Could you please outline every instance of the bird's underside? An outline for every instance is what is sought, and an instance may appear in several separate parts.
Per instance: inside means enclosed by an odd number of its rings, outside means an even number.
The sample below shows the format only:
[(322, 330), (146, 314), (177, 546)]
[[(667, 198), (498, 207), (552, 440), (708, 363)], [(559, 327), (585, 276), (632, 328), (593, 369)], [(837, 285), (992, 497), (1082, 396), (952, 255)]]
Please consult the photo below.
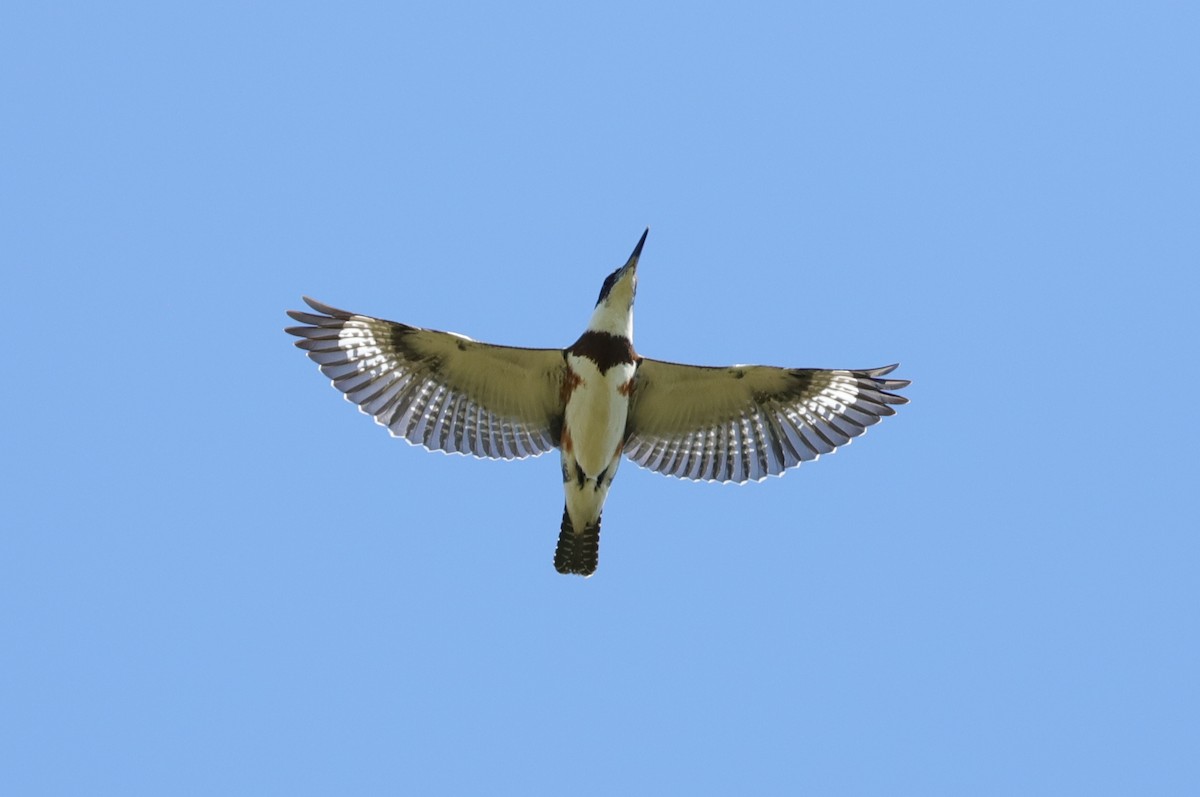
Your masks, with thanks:
[[(748, 365), (709, 367), (676, 364), (638, 356), (632, 351), (632, 326), (608, 328), (625, 301), (621, 292), (628, 264), (607, 280), (588, 331), (568, 349), (529, 349), (485, 344), (460, 336), (347, 312), (304, 298), (314, 312), (288, 311), (300, 325), (286, 329), (339, 391), (393, 435), (431, 450), (502, 459), (536, 456), (558, 447), (561, 453), (566, 504), (555, 561), (558, 571), (589, 575), (596, 569), (601, 508), (621, 456), (662, 474), (690, 480), (742, 483), (776, 475), (846, 444), (908, 400), (894, 393), (910, 382), (887, 378), (896, 365), (860, 370), (796, 369)], [(627, 317), (631, 313), (634, 278), (630, 278)], [(629, 262), (635, 267), (640, 245)]]

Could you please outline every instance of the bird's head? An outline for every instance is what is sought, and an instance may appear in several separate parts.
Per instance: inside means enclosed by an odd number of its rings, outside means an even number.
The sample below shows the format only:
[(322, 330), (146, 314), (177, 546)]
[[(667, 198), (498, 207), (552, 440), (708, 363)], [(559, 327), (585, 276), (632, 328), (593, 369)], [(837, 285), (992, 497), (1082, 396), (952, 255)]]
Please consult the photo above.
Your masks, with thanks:
[(631, 336), (632, 308), (636, 292), (637, 278), (637, 267), (642, 249), (649, 231), (648, 227), (639, 240), (632, 253), (625, 264), (613, 272), (605, 279), (599, 295), (590, 328)]

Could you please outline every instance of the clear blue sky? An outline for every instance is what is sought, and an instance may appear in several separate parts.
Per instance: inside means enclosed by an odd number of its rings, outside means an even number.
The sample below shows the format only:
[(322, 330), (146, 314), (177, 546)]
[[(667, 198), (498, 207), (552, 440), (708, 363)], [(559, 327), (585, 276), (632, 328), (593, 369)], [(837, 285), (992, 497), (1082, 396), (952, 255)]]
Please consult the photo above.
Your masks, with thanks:
[[(207, 4), (10, 2), (0, 14), (0, 257), (6, 331), (0, 585), (0, 790), (7, 794), (819, 794), (1200, 794), (1200, 603), (1195, 420), (1200, 197), (1200, 13), (1194, 3), (526, 4)], [(559, 576), (551, 563), (563, 503), (556, 456), (505, 464), (428, 453), (391, 438), (340, 398), (282, 330), (302, 294), (365, 313), (517, 345), (568, 345), (583, 328), (604, 275), (622, 262), (647, 224), (635, 328), (642, 354), (690, 363), (862, 367), (900, 361), (913, 403), (843, 451), (768, 482), (738, 488), (679, 482), (624, 464), (608, 503), (599, 573), (589, 580)]]

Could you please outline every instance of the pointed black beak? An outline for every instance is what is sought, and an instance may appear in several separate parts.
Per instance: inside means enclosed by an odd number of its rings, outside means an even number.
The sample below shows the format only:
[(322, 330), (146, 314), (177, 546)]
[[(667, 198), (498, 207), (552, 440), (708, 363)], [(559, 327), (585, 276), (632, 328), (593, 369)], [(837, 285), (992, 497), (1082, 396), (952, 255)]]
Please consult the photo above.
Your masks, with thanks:
[(635, 266), (640, 257), (641, 253), (649, 231), (649, 227), (647, 227), (639, 240), (626, 264), (625, 268)]

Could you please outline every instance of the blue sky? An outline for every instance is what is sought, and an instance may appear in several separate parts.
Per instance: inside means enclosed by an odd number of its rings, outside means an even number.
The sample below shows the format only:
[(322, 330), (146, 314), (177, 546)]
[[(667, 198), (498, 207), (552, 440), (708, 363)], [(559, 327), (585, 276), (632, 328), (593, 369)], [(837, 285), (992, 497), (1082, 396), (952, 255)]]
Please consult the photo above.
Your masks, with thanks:
[[(753, 793), (772, 794), (1197, 794), (1200, 701), (1193, 400), (1200, 206), (1200, 15), (1192, 3), (517, 4), (8, 4), (0, 15), (0, 263), (8, 333), (0, 557), (0, 780), (7, 794)], [(551, 563), (563, 501), (555, 456), (505, 464), (428, 453), (391, 438), (340, 398), (281, 330), (302, 293), (356, 311), (514, 345), (568, 345), (583, 329), (603, 278), (649, 226), (635, 320), (640, 352), (682, 362), (864, 368), (900, 360), (913, 402), (843, 452), (746, 488), (679, 482), (624, 464), (607, 504), (600, 570), (590, 581), (556, 575)]]

